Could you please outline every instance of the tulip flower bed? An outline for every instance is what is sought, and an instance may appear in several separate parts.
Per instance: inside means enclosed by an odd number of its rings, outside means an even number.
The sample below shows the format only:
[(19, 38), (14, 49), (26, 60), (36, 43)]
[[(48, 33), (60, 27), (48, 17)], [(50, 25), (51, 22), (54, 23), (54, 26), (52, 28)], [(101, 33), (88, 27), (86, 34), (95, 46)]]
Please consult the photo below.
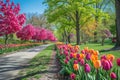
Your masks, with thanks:
[(0, 54), (6, 53), (19, 50), (22, 49), (28, 48), (36, 46), (38, 46), (42, 43), (28, 43), (24, 44), (12, 44), (4, 45), (0, 45)]
[(64, 80), (120, 80), (120, 75), (119, 77), (120, 73), (119, 69), (120, 67), (120, 58), (116, 59), (115, 60), (115, 56), (111, 54), (103, 55), (98, 55), (101, 54), (97, 51), (93, 49), (88, 49), (90, 48), (86, 47), (82, 50), (81, 51), (78, 45), (74, 46), (73, 46), (69, 44), (68, 45), (64, 44), (59, 44), (55, 45), (57, 46), (57, 57), (60, 63), (61, 67), (60, 74), (61, 74), (68, 78)]

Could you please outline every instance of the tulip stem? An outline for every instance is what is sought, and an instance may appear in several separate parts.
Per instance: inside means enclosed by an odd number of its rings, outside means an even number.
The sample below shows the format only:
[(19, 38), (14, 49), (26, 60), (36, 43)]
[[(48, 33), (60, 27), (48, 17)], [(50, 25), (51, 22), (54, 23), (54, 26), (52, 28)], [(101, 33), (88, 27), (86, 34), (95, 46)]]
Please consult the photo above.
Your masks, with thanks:
[(117, 80), (119, 80), (119, 68), (118, 66), (117, 73)]
[(108, 71), (106, 71), (106, 79), (109, 79), (108, 74), (107, 75)]
[(96, 80), (100, 80), (99, 70), (97, 69), (96, 68), (97, 73), (96, 76)]

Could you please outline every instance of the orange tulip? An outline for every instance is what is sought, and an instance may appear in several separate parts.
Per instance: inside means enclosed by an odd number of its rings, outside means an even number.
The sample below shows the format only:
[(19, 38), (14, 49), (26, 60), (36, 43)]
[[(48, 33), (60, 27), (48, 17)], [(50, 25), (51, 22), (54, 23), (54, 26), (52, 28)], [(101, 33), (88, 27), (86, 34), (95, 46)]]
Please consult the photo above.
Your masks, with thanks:
[(79, 49), (79, 45), (74, 46), (78, 49)]
[(67, 45), (69, 49), (70, 48), (73, 46), (70, 44)]
[(90, 49), (89, 52), (91, 54), (93, 54), (94, 50), (92, 49)]
[(115, 58), (115, 56), (111, 54), (107, 54), (107, 60), (113, 61)]
[(81, 52), (80, 57), (81, 59), (85, 58), (85, 54), (82, 54)]
[(94, 49), (91, 49), (91, 52), (94, 53)]
[(94, 63), (93, 64), (96, 69), (99, 69), (97, 68), (101, 67), (101, 61), (100, 60), (96, 60), (92, 62)]
[(79, 69), (79, 65), (78, 64), (74, 64), (73, 66), (74, 70), (78, 71), (77, 70)]
[(93, 61), (98, 60), (98, 56), (96, 55), (91, 55), (91, 61)]
[(93, 54), (95, 55), (99, 55), (99, 51), (94, 51)]
[(77, 53), (73, 53), (73, 58), (77, 58)]
[(85, 51), (89, 51), (88, 48), (89, 47), (85, 47), (84, 49)]
[(77, 53), (79, 50), (79, 46), (77, 44), (75, 47), (74, 45), (74, 49)]

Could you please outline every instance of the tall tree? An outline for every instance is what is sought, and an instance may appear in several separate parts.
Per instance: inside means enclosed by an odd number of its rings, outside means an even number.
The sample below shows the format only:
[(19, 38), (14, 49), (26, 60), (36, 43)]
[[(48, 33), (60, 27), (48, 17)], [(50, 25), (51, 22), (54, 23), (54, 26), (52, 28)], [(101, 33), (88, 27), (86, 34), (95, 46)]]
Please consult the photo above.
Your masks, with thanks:
[(85, 25), (85, 23), (89, 22), (92, 17), (93, 19), (96, 14), (95, 13), (94, 7), (91, 5), (97, 2), (94, 0), (66, 0), (68, 1), (64, 0), (65, 1), (61, 0), (56, 0), (58, 1), (54, 0), (46, 0), (46, 2), (48, 6), (48, 8), (46, 12), (49, 20), (50, 22), (54, 22), (55, 21), (61, 17), (65, 16), (69, 16), (71, 19), (74, 25), (72, 26), (75, 28), (76, 32), (76, 44), (78, 44), (79, 46), (80, 42), (80, 31), (81, 27)]
[(115, 4), (116, 12), (116, 33), (117, 41), (115, 47), (120, 47), (120, 0), (115, 0)]

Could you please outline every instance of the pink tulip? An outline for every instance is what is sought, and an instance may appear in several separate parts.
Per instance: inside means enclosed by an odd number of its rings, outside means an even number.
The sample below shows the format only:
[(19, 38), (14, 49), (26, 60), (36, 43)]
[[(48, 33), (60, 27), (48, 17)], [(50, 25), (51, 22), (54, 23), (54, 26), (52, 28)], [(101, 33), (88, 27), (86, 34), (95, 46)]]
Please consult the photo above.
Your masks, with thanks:
[(111, 69), (113, 67), (113, 63), (109, 60), (108, 61)]
[(84, 69), (85, 72), (88, 73), (92, 70), (91, 69), (89, 65), (90, 64), (85, 64)]
[(101, 58), (101, 59), (105, 59), (106, 61), (106, 58), (107, 60), (106, 55), (102, 55)]
[(102, 64), (103, 68), (103, 69), (107, 71), (111, 69), (111, 65), (110, 65), (109, 61), (105, 60), (102, 62), (105, 64)]
[(83, 66), (85, 63), (84, 59), (82, 59), (79, 61), (81, 66)]
[(80, 56), (80, 54), (77, 54), (77, 58), (81, 57)]
[(81, 53), (85, 54), (85, 50), (82, 50)]
[(116, 79), (117, 77), (115, 73), (113, 71), (112, 73), (111, 71), (110, 76), (112, 79)]
[(68, 51), (65, 50), (64, 53), (67, 57), (68, 55)]
[(117, 61), (116, 61), (118, 66), (120, 66), (120, 58), (118, 58)]
[(78, 61), (76, 60), (74, 60), (74, 64), (78, 64)]
[(66, 60), (64, 60), (65, 64), (68, 64), (68, 60), (64, 59)]
[(73, 53), (70, 53), (70, 58), (73, 58)]
[(69, 56), (66, 56), (66, 60), (70, 61), (68, 60), (70, 60)]
[(87, 53), (86, 55), (86, 59), (89, 60), (90, 60), (91, 56), (90, 53)]
[(75, 80), (76, 76), (76, 74), (72, 73), (71, 72), (70, 77), (71, 79), (74, 80)]

